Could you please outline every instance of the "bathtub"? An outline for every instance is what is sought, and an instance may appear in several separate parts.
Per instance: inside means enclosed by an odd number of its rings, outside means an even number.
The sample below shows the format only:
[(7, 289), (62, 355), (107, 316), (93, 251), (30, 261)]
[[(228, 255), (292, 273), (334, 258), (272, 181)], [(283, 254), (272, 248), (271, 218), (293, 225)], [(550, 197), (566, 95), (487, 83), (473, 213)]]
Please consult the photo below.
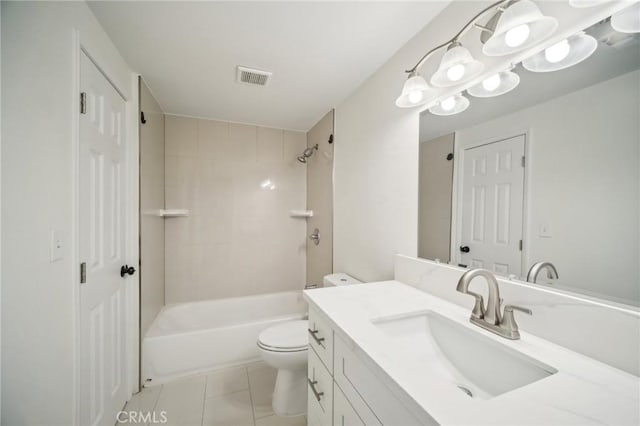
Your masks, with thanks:
[(142, 347), (142, 384), (153, 385), (189, 375), (216, 369), (259, 360), (260, 356), (256, 344), (259, 333), (267, 327), (286, 321), (307, 318), (307, 305), (300, 292), (283, 292), (269, 294), (166, 305), (157, 316), (143, 340)]

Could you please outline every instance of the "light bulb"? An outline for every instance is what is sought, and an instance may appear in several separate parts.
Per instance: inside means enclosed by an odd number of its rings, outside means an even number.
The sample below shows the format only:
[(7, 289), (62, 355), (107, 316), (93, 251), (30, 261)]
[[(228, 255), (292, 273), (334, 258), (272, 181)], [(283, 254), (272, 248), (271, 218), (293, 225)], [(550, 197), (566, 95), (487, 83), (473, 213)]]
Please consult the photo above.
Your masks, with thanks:
[(452, 110), (455, 106), (456, 102), (455, 103), (455, 99), (452, 95), (451, 97), (447, 98), (440, 103), (440, 105), (444, 111), (448, 111)]
[(522, 45), (528, 38), (530, 33), (530, 29), (528, 24), (521, 24), (507, 31), (505, 35), (505, 44), (510, 47), (516, 47)]
[(457, 81), (461, 79), (464, 75), (465, 73), (465, 66), (461, 64), (457, 64), (452, 66), (447, 70), (446, 75), (447, 73), (447, 78), (451, 81)]
[(570, 51), (570, 45), (567, 39), (565, 39), (551, 46), (545, 50), (544, 55), (546, 60), (551, 63), (556, 63), (561, 61), (567, 57)]
[(415, 91), (411, 91), (408, 95), (408, 99), (411, 104), (416, 104), (420, 102), (423, 98), (423, 95), (422, 91), (414, 90)]
[(495, 90), (500, 86), (501, 80), (500, 74), (496, 74), (482, 81), (482, 86), (486, 91), (491, 92)]

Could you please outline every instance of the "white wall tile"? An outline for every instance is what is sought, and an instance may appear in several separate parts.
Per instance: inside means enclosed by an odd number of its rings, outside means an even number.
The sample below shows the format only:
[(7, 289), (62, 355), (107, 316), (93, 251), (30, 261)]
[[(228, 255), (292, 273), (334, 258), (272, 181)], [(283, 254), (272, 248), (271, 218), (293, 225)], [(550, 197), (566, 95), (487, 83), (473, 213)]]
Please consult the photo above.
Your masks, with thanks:
[(195, 156), (198, 152), (198, 124), (196, 119), (191, 118), (167, 115), (165, 119), (165, 131), (166, 155), (182, 155)]
[(224, 158), (225, 149), (228, 149), (229, 139), (229, 123), (209, 120), (197, 120), (198, 132), (198, 155), (209, 159)]
[(284, 130), (284, 160), (285, 162), (294, 166), (299, 165), (296, 158), (303, 153), (307, 146), (307, 138), (306, 133), (302, 132)]
[(230, 157), (226, 157), (220, 158), (221, 161), (226, 161), (230, 160), (242, 163), (251, 163), (256, 162), (257, 156), (257, 127), (253, 126), (233, 123), (229, 123), (229, 151), (224, 153)]
[(283, 161), (284, 157), (284, 130), (280, 129), (267, 128), (263, 127), (257, 127), (257, 156), (258, 162), (272, 162)]
[[(197, 135), (196, 154), (192, 155), (193, 150), (175, 150), (166, 159), (167, 176), (165, 192), (167, 208), (186, 208), (190, 210), (190, 217), (165, 220), (166, 238), (166, 301), (170, 303), (302, 289), (305, 282), (305, 250), (306, 246), (305, 221), (289, 217), (289, 210), (306, 208), (306, 169), (294, 159), (306, 148), (306, 135), (302, 133), (206, 120), (185, 121), (173, 119), (173, 139), (183, 139), (176, 129), (182, 129), (192, 137), (194, 127)], [(276, 186), (275, 190), (264, 189), (259, 184), (270, 179)]]

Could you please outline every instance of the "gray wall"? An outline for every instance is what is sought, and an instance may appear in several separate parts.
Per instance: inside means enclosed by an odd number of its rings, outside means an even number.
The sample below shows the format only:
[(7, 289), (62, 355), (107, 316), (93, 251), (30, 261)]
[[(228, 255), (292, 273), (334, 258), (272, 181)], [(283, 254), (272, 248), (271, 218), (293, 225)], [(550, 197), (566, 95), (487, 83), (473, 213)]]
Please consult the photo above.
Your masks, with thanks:
[(143, 81), (140, 79), (140, 108), (144, 112), (146, 123), (140, 125), (140, 208), (141, 212), (140, 223), (140, 251), (141, 265), (140, 272), (141, 288), (140, 292), (141, 328), (141, 336), (144, 336), (165, 302), (165, 253), (164, 249), (165, 241), (165, 219), (151, 213), (165, 207), (165, 119), (161, 108)]
[(448, 134), (429, 141), (420, 142), (419, 188), (419, 207), (418, 226), (419, 230), (418, 257), (432, 259), (438, 259), (443, 262), (448, 262), (450, 257), (451, 217), (451, 212), (453, 168), (453, 160), (447, 160), (447, 155), (454, 152), (454, 134)]

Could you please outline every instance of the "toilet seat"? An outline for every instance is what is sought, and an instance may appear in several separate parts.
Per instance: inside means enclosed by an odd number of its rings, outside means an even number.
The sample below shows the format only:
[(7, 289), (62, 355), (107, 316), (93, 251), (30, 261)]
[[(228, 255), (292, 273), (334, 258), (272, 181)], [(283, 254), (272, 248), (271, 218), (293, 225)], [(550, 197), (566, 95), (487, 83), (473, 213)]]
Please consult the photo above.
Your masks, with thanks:
[(308, 320), (295, 320), (282, 323), (268, 328), (262, 331), (258, 338), (258, 346), (265, 350), (273, 352), (295, 352), (306, 351), (308, 347), (308, 339), (307, 335), (308, 329)]

